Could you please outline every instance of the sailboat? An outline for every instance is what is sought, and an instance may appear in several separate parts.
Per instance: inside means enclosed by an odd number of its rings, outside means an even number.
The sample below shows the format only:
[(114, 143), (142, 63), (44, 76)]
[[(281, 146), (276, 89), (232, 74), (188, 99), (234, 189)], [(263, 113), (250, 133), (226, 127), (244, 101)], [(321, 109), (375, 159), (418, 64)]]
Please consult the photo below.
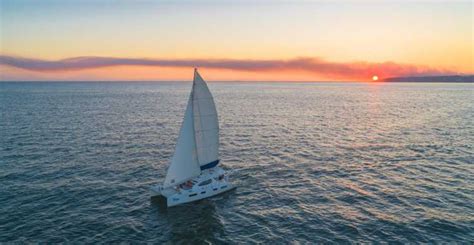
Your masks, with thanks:
[(236, 187), (230, 181), (230, 171), (226, 171), (218, 165), (220, 161), (218, 156), (219, 140), (219, 129), (217, 112), (213, 98), (206, 83), (195, 68), (191, 94), (190, 94), (173, 156), (163, 183), (159, 185), (151, 187), (153, 196), (161, 196), (165, 198), (168, 207), (195, 201), (216, 195), (230, 190)]

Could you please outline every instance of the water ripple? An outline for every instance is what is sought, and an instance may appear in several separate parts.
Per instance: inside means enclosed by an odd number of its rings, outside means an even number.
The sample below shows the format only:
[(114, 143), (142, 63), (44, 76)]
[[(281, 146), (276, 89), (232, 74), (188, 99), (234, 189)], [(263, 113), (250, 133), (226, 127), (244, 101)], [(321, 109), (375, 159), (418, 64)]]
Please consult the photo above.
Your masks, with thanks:
[(231, 192), (209, 199), (168, 209), (163, 207), (163, 203), (149, 197), (148, 187), (162, 180), (171, 157), (191, 84), (145, 83), (1, 83), (0, 88), (0, 212), (0, 242), (93, 243), (97, 242), (198, 243), (340, 243), (378, 241), (407, 243), (474, 242), (474, 167), (474, 106), (472, 85), (430, 84), (231, 84), (227, 83), (209, 84), (217, 102), (221, 126), (221, 159), (224, 167), (235, 169), (239, 188)]

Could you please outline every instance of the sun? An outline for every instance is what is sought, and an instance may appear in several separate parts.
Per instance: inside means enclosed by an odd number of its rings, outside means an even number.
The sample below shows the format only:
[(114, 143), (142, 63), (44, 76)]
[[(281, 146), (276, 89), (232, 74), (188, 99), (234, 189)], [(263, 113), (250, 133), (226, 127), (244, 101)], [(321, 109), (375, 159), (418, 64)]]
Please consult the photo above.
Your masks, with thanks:
[(374, 75), (372, 78), (373, 81), (377, 81), (379, 79), (377, 75)]

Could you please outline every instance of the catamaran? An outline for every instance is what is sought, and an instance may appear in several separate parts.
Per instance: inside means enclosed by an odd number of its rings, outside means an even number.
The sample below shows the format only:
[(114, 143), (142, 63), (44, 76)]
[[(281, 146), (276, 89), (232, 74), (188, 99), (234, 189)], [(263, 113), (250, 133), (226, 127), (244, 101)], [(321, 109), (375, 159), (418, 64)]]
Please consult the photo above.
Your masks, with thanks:
[(225, 170), (218, 165), (220, 160), (218, 156), (219, 140), (219, 129), (217, 112), (213, 98), (205, 82), (195, 67), (192, 90), (187, 105), (173, 156), (170, 164), (163, 184), (158, 185), (151, 188), (153, 196), (161, 196), (166, 198), (167, 206), (169, 207), (198, 200), (216, 195), (235, 188), (235, 187), (230, 181), (230, 172)]

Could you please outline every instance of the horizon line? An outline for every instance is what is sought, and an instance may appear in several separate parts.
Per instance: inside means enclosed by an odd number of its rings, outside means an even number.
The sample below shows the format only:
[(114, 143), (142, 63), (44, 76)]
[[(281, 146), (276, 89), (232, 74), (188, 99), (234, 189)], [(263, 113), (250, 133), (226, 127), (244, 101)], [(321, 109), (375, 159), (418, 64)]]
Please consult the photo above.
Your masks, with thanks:
[[(441, 75), (419, 76), (408, 76), (390, 77), (383, 79), (375, 81), (371, 80), (206, 80), (207, 83), (421, 83), (414, 81), (415, 82), (405, 81), (387, 81), (391, 79), (406, 78), (427, 78), (431, 77), (435, 78), (444, 77), (474, 77), (474, 72), (473, 74), (453, 75)], [(0, 83), (142, 83), (140, 82), (149, 83), (192, 83), (192, 80), (0, 80)], [(444, 82), (435, 81), (433, 82), (423, 82), (426, 83), (471, 83), (469, 82), (456, 82), (458, 81)]]

